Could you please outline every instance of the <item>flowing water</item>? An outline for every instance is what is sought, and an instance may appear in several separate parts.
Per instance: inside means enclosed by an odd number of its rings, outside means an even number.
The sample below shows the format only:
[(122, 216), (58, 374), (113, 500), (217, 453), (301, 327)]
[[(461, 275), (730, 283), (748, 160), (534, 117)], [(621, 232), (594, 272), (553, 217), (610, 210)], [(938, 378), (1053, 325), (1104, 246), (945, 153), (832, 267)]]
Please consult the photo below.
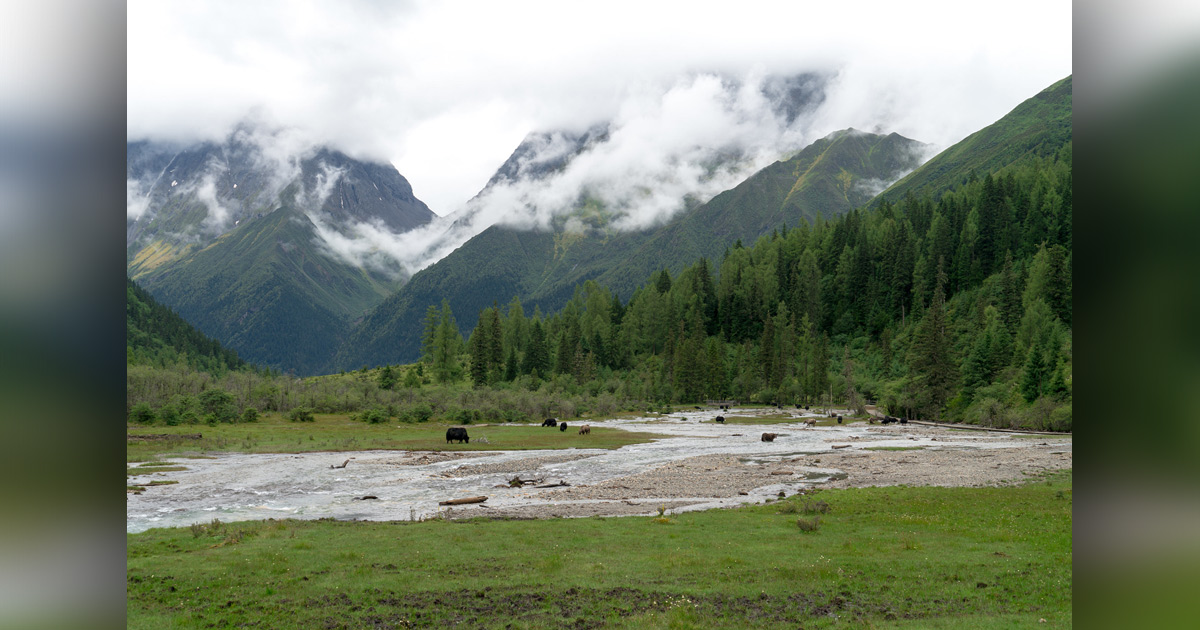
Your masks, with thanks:
[[(421, 454), (397, 451), (329, 452), (290, 454), (223, 454), (211, 459), (174, 459), (188, 470), (140, 477), (140, 482), (162, 477), (179, 483), (152, 487), (140, 495), (127, 494), (127, 532), (136, 533), (154, 527), (184, 526), (217, 518), (223, 521), (258, 520), (271, 518), (393, 520), (423, 519), (438, 514), (440, 500), (487, 495), (489, 508), (547, 504), (532, 487), (498, 493), (495, 487), (516, 476), (545, 479), (547, 484), (563, 480), (576, 487), (639, 473), (679, 460), (706, 454), (736, 455), (748, 462), (773, 463), (802, 454), (828, 452), (833, 443), (853, 443), (851, 448), (890, 446), (954, 446), (943, 437), (933, 444), (926, 436), (915, 440), (898, 433), (895, 438), (868, 433), (866, 424), (806, 428), (799, 420), (786, 424), (719, 424), (711, 422), (717, 411), (674, 413), (670, 418), (638, 418), (588, 422), (593, 426), (650, 432), (670, 437), (614, 450), (595, 449), (471, 452), (473, 456), (413, 464)], [(759, 488), (747, 495), (730, 498), (701, 497), (690, 510), (762, 501), (784, 488), (791, 490), (826, 478), (810, 475)], [(483, 466), (531, 458), (568, 460), (535, 465), (518, 473), (445, 474), (460, 467)], [(963, 435), (961, 446), (980, 447), (975, 436)], [(986, 448), (999, 448), (1020, 443), (988, 440)], [(487, 437), (487, 427), (470, 428), (472, 438)], [(774, 442), (761, 442), (763, 431), (780, 435)], [(651, 497), (638, 500), (648, 504), (648, 513), (660, 502)], [(330, 468), (349, 460), (345, 468)]]

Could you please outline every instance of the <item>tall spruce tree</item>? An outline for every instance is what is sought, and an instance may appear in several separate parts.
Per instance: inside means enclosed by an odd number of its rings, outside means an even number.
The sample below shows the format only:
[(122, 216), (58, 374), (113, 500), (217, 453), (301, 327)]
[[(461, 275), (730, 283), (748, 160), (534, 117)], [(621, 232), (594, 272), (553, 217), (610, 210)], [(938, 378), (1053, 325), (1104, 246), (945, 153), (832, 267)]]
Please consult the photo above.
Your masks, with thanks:
[(952, 355), (951, 340), (947, 325), (944, 290), (945, 275), (939, 262), (936, 283), (930, 305), (917, 327), (910, 350), (909, 367), (910, 379), (914, 387), (917, 406), (924, 416), (936, 421), (953, 390), (957, 366)]
[(464, 343), (451, 310), (448, 300), (443, 300), (439, 323), (434, 336), (432, 364), (434, 378), (440, 383), (454, 382), (460, 379), (463, 372), (459, 357)]
[(550, 367), (549, 354), (545, 333), (540, 319), (535, 319), (530, 329), (530, 338), (521, 372), (525, 374), (531, 374), (539, 378), (547, 376)]

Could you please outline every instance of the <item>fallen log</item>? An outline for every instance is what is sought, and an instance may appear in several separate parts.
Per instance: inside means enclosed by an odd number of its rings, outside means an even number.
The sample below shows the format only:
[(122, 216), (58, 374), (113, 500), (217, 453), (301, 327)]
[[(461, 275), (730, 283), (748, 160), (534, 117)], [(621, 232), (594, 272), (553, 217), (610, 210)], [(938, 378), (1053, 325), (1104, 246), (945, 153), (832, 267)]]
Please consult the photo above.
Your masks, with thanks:
[(535, 486), (535, 488), (541, 489), (542, 488), (550, 488), (559, 487), (570, 486), (570, 484), (564, 481), (560, 481), (559, 483), (542, 485)]
[(330, 464), (330, 469), (342, 469), (346, 467), (350, 460), (348, 459), (343, 462), (343, 464), (337, 466), (331, 465)]
[(769, 474), (774, 475), (792, 475), (793, 473), (792, 471), (776, 470), (777, 471), (773, 471)]
[(457, 499), (453, 499), (439, 502), (438, 505), (458, 505), (480, 503), (485, 502), (488, 497), (486, 496), (479, 496), (477, 497), (473, 497)]
[(834, 445), (830, 448), (835, 449), (839, 449), (848, 448), (852, 445), (846, 444), (842, 445)]

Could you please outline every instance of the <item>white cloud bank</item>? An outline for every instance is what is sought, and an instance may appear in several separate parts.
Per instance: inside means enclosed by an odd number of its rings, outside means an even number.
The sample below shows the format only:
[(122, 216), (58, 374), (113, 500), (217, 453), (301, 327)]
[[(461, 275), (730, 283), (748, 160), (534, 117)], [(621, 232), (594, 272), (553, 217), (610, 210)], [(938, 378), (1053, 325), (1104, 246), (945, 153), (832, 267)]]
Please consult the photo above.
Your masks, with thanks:
[[(674, 3), (609, 2), (599, 5), (552, 2), (354, 2), (168, 3), (134, 0), (128, 4), (128, 138), (185, 141), (221, 139), (252, 111), (303, 136), (306, 143), (329, 145), (356, 157), (393, 163), (412, 184), (416, 195), (447, 220), (398, 237), (370, 224), (344, 231), (343, 236), (362, 243), (338, 249), (387, 256), (411, 271), (453, 250), (465, 235), (498, 221), (544, 226), (584, 190), (618, 211), (617, 225), (629, 229), (664, 220), (680, 208), (685, 194), (704, 198), (730, 186), (753, 169), (840, 128), (893, 132), (943, 148), (998, 118), (1021, 101), (1071, 72), (1071, 6), (1069, 2), (1020, 2), (1003, 7), (960, 2), (811, 4), (790, 2)], [(527, 133), (560, 129), (578, 133), (604, 121), (610, 124), (609, 141), (591, 147), (554, 178), (531, 185), (500, 184), (467, 206)], [(830, 77), (822, 107), (789, 125), (757, 87), (763, 77), (792, 75), (819, 71)], [(711, 171), (715, 158), (734, 152), (745, 158), (735, 168)], [(548, 160), (566, 147), (548, 145), (539, 159)], [(458, 220), (456, 235), (445, 235), (446, 224)], [(131, 217), (141, 210), (130, 200)]]

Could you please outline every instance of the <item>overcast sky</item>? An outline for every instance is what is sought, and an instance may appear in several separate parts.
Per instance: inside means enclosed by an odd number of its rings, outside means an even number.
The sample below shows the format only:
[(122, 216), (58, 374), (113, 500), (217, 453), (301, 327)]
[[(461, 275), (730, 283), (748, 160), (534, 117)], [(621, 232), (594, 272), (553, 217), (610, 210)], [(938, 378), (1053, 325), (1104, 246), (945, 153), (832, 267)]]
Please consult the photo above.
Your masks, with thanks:
[[(697, 93), (696, 75), (709, 73), (738, 79), (811, 71), (836, 72), (826, 103), (810, 131), (811, 139), (845, 127), (897, 133), (944, 147), (993, 121), (1036, 92), (1071, 73), (1071, 4), (1067, 1), (988, 3), (952, 2), (661, 2), (612, 0), (601, 3), (464, 1), (460, 2), (168, 2), (132, 0), (128, 3), (128, 139), (222, 139), (238, 121), (253, 116), (297, 129), (314, 143), (330, 144), (355, 156), (392, 162), (436, 213), (449, 214), (478, 192), (529, 131), (582, 128), (596, 122), (631, 117), (631, 108), (656, 107), (650, 120), (688, 116), (688, 102), (674, 106), (646, 95)], [(706, 118), (702, 110), (683, 132), (729, 123), (729, 118)]]

